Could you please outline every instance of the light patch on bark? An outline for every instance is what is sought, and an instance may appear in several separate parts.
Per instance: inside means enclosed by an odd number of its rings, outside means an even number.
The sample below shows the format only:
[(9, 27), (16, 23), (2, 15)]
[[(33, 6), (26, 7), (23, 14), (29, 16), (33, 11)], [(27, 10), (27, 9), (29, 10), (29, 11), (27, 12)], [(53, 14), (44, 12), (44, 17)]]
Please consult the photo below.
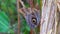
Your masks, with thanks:
[(51, 34), (55, 34), (55, 23), (56, 25), (55, 20), (55, 13), (56, 9), (55, 11), (56, 7), (55, 0), (42, 0), (42, 4), (43, 4), (42, 8), (42, 12), (41, 25), (40, 30), (40, 34), (49, 34), (47, 33)]

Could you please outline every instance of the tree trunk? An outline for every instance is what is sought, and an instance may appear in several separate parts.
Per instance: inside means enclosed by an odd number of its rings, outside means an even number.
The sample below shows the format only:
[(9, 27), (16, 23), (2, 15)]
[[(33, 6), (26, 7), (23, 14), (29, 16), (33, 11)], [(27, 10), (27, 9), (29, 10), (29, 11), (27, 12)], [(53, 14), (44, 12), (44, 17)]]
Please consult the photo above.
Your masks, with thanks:
[(56, 4), (56, 0), (42, 0), (42, 14), (41, 23), (40, 30), (40, 34), (56, 34), (56, 26), (55, 17), (55, 13), (57, 10), (56, 11), (57, 7)]

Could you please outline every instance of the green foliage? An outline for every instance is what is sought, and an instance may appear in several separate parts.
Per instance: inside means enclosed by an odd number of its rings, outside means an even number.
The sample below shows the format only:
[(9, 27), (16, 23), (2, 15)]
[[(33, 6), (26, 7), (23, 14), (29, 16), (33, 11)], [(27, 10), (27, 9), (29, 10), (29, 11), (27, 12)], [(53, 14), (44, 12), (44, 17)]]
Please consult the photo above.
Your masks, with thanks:
[(27, 24), (25, 19), (22, 15), (21, 13), (20, 16), (21, 24), (20, 22), (21, 27), (20, 25), (20, 31), (24, 33), (22, 34), (29, 34), (30, 30), (30, 28)]
[(5, 12), (1, 11), (3, 12), (0, 12), (0, 32), (8, 32), (10, 24), (9, 23), (9, 19), (7, 15), (6, 16)]
[[(14, 33), (13, 26), (12, 27), (11, 25), (11, 21), (12, 19), (11, 18), (15, 19), (12, 21), (15, 22), (15, 23), (12, 23), (13, 25), (18, 21), (17, 20), (17, 16), (15, 15), (17, 15), (16, 4), (16, 0), (0, 0), (0, 32), (2, 32), (3, 34), (3, 32), (7, 33), (11, 32), (9, 33)], [(12, 16), (14, 17), (11, 17)], [(12, 29), (11, 30), (11, 28), (12, 28)]]

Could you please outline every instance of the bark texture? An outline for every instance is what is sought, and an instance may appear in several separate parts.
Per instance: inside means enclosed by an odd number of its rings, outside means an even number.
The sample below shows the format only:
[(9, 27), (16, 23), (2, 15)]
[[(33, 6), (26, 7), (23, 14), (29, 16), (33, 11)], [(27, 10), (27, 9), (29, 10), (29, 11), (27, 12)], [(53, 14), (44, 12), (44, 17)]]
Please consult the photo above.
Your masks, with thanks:
[(40, 34), (56, 34), (56, 27), (55, 16), (56, 8), (57, 10), (56, 4), (56, 0), (42, 0), (42, 12), (41, 25), (40, 30)]

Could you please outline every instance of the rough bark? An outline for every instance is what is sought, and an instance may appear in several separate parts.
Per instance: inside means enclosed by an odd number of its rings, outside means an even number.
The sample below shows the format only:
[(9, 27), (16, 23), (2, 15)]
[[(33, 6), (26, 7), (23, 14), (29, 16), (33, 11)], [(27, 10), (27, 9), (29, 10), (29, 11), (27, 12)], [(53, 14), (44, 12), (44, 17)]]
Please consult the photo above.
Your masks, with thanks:
[(57, 9), (56, 4), (56, 0), (42, 0), (42, 14), (41, 23), (40, 30), (40, 34), (56, 34), (56, 28), (55, 17), (56, 7)]
[(60, 34), (60, 0), (57, 0), (57, 6), (56, 17), (57, 29), (56, 33), (57, 32), (56, 34)]

